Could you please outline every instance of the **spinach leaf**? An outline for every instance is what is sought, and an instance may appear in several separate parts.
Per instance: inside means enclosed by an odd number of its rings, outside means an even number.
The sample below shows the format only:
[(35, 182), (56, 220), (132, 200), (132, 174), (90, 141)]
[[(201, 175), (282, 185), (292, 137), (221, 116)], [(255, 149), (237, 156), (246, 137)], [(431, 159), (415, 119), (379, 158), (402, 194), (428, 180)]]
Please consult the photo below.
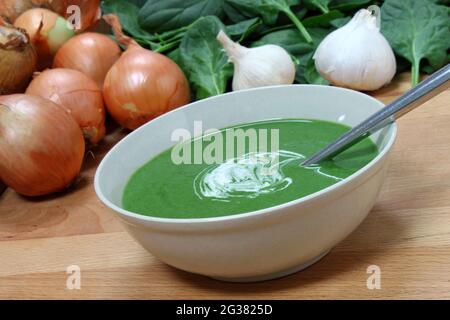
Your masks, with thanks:
[(450, 48), (450, 18), (448, 8), (440, 5), (435, 4), (433, 0), (406, 0), (400, 1), (390, 0), (386, 0), (382, 7), (382, 31), (397, 54), (409, 60), (412, 64), (412, 81), (413, 85), (417, 84), (419, 80), (420, 64), (423, 59), (427, 59), (431, 66), (435, 68), (439, 68), (448, 62), (447, 50)]
[(262, 22), (260, 18), (252, 18), (254, 19), (245, 20), (232, 25), (228, 25), (226, 28), (226, 31), (229, 36), (235, 37), (239, 36), (240, 37), (239, 41), (241, 41), (248, 37), (256, 28), (262, 24)]
[(228, 58), (226, 54), (219, 43), (216, 38), (220, 30), (225, 30), (225, 27), (217, 17), (213, 16), (208, 16), (199, 19), (191, 26), (184, 36), (180, 46), (180, 53), (181, 63), (188, 79), (189, 79), (196, 92), (196, 98), (201, 99), (220, 94), (226, 92), (228, 81), (233, 73), (233, 68), (232, 64), (228, 62)]
[(228, 4), (229, 4), (236, 10), (242, 13), (243, 15), (248, 17), (261, 16), (264, 22), (265, 23), (271, 25), (275, 25), (278, 18), (279, 10), (272, 4), (272, 0), (226, 0)]
[(182, 65), (181, 52), (180, 48), (178, 48), (174, 50), (167, 54), (167, 57), (174, 61), (184, 72), (185, 67)]
[(308, 28), (311, 27), (329, 27), (336, 19), (340, 19), (344, 17), (344, 16), (341, 12), (336, 10), (333, 10), (321, 15), (313, 16), (311, 16), (303, 20), (303, 22), (304, 26)]
[[(186, 76), (188, 76), (189, 72), (186, 66), (184, 65), (181, 53), (181, 50), (179, 46), (178, 48), (177, 48), (166, 55), (169, 58), (177, 64)], [(195, 97), (194, 92), (191, 92), (191, 100), (195, 100)]]
[(146, 0), (129, 0), (127, 1), (135, 5), (140, 8), (142, 8), (142, 6), (148, 1)]
[(341, 17), (343, 18), (338, 18), (331, 21), (330, 22), (331, 26), (338, 28), (342, 27), (348, 23), (351, 19), (351, 17)]
[(223, 9), (226, 16), (232, 23), (236, 23), (255, 17), (257, 14), (252, 10), (245, 10), (245, 8), (239, 7), (238, 8), (227, 0), (225, 0), (224, 4), (223, 5)]
[(139, 24), (146, 30), (153, 32), (162, 32), (178, 28), (189, 25), (202, 16), (213, 15), (220, 17), (223, 15), (223, 0), (148, 0), (139, 13)]
[(304, 3), (305, 5), (308, 9), (315, 8), (319, 9), (323, 13), (325, 14), (329, 12), (329, 8), (328, 7), (330, 0), (304, 0)]
[(330, 10), (351, 11), (361, 8), (366, 7), (372, 2), (374, 2), (371, 0), (331, 0), (329, 6)]
[[(291, 24), (285, 24), (281, 22), (276, 24), (278, 25), (274, 26), (262, 25), (259, 31), (261, 37), (273, 32), (281, 30), (290, 29), (295, 27), (294, 24), (290, 23)], [(305, 17), (307, 13), (307, 9), (303, 8), (295, 12), (296, 16), (300, 19), (301, 19)]]
[(322, 77), (317, 70), (315, 66), (315, 62), (313, 58), (313, 54), (311, 54), (309, 58), (307, 60), (305, 65), (302, 69), (304, 78), (306, 83), (313, 84), (325, 85), (329, 85), (329, 82)]
[(282, 47), (286, 50), (292, 55), (296, 57), (308, 54), (314, 51), (321, 41), (330, 31), (330, 29), (322, 28), (309, 28), (308, 30), (312, 37), (314, 43), (307, 43), (303, 37), (298, 33), (296, 29), (291, 28), (291, 29), (280, 30), (268, 34), (263, 37), (257, 41), (252, 43), (251, 47), (255, 47), (264, 45), (269, 44), (273, 44), (278, 45)]
[(308, 32), (303, 25), (295, 13), (291, 10), (291, 6), (299, 5), (301, 1), (299, 0), (226, 0), (236, 8), (254, 16), (261, 16), (263, 20), (266, 24), (273, 25), (276, 23), (280, 12), (286, 13), (286, 15), (294, 24), (306, 40), (306, 41), (311, 43), (312, 39)]

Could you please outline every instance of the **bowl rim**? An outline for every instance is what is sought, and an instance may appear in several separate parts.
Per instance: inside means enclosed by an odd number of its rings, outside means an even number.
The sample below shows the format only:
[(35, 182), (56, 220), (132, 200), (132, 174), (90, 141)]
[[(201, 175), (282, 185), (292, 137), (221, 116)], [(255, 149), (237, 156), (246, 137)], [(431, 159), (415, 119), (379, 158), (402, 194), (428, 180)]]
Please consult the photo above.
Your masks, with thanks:
[(372, 96), (358, 91), (340, 87), (318, 85), (306, 84), (294, 84), (292, 85), (283, 85), (262, 87), (231, 92), (226, 93), (190, 103), (186, 105), (175, 109), (161, 116), (150, 121), (129, 134), (117, 143), (114, 147), (109, 150), (100, 163), (96, 171), (94, 179), (94, 187), (96, 195), (101, 201), (105, 205), (118, 215), (146, 222), (169, 224), (180, 224), (187, 225), (231, 221), (258, 216), (268, 215), (284, 209), (311, 201), (342, 187), (349, 182), (361, 176), (383, 159), (387, 155), (394, 145), (397, 135), (397, 125), (394, 121), (388, 126), (392, 131), (391, 135), (382, 151), (366, 165), (348, 177), (328, 187), (306, 196), (281, 204), (258, 210), (224, 216), (201, 218), (166, 218), (149, 216), (132, 212), (122, 208), (111, 202), (103, 193), (101, 189), (99, 180), (105, 164), (111, 155), (119, 145), (126, 143), (128, 139), (154, 120), (190, 107), (197, 104), (220, 98), (227, 95), (237, 95), (244, 92), (253, 91), (261, 91), (273, 88), (296, 87), (312, 87), (329, 88), (326, 90), (332, 90), (344, 92), (350, 92), (353, 94), (360, 95), (371, 100), (377, 104), (382, 108), (385, 104)]

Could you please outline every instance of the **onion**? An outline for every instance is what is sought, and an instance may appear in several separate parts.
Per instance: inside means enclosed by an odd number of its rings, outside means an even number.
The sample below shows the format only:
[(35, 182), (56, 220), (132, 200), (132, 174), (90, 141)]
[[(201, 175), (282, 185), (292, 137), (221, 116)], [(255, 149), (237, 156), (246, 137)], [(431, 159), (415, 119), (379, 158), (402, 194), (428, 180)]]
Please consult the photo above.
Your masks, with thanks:
[(5, 94), (17, 93), (25, 89), (36, 67), (37, 61), (37, 57), (35, 52), (26, 33), (22, 30), (13, 27), (5, 22), (0, 17), (0, 95)]
[(103, 90), (105, 102), (109, 112), (116, 121), (124, 127), (132, 130), (137, 128), (152, 119), (168, 111), (188, 103), (190, 98), (189, 85), (183, 73), (176, 63), (161, 54), (152, 52), (141, 47), (132, 39), (123, 35), (118, 17), (114, 15), (105, 15), (105, 20), (113, 27), (116, 37), (127, 49), (107, 74)]
[(82, 130), (87, 141), (95, 145), (105, 136), (105, 114), (102, 91), (94, 81), (82, 73), (76, 70), (66, 69), (51, 69), (43, 72), (34, 79), (29, 86), (26, 92), (28, 94), (42, 97), (50, 100), (65, 108), (74, 118)]
[(56, 12), (67, 19), (71, 18), (74, 12), (70, 11), (70, 6), (78, 6), (80, 9), (81, 19), (79, 28), (76, 28), (77, 32), (79, 31), (83, 31), (92, 26), (95, 22), (99, 20), (101, 16), (100, 4), (100, 0), (45, 0), (50, 3), (50, 9)]
[(79, 31), (84, 31), (95, 23), (100, 17), (101, 12), (100, 7), (100, 0), (0, 0), (0, 16), (2, 16), (12, 24), (23, 12), (33, 8), (46, 8), (51, 10), (66, 18), (71, 18), (74, 13), (70, 10), (70, 6), (75, 5), (80, 8), (81, 20)]
[(0, 0), (0, 16), (7, 20), (9, 23), (13, 23), (19, 15), (27, 10), (32, 8), (36, 6), (36, 4), (48, 0)]
[(83, 162), (85, 147), (81, 131), (71, 116), (62, 108), (56, 104), (43, 98), (20, 94), (0, 97), (0, 179), (7, 185), (22, 195), (31, 196), (40, 196), (64, 190), (72, 183), (79, 173)]
[(38, 55), (38, 69), (41, 70), (51, 66), (52, 65), (53, 57), (61, 46), (75, 34), (66, 20), (57, 14), (49, 10), (45, 9), (35, 8), (27, 11), (20, 15), (16, 20), (14, 24), (17, 27), (26, 30)]
[(107, 73), (116, 61), (120, 58), (121, 53), (120, 46), (108, 36), (97, 33), (85, 33), (76, 36), (67, 42), (58, 50), (53, 63), (53, 67), (58, 68), (65, 68), (74, 69), (80, 71), (95, 81), (101, 89)]

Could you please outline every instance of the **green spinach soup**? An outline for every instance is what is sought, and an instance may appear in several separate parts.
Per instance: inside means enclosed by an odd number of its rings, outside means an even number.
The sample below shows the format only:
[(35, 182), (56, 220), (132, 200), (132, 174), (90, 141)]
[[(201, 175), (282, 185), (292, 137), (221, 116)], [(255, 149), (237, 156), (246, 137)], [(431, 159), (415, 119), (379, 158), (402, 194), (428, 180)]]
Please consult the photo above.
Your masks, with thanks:
[[(316, 120), (294, 119), (260, 121), (227, 128), (206, 134), (199, 138), (191, 139), (165, 151), (152, 159), (140, 168), (132, 175), (125, 188), (122, 201), (123, 207), (130, 211), (149, 216), (169, 218), (200, 218), (226, 216), (263, 209), (289, 202), (319, 191), (336, 183), (356, 172), (370, 162), (379, 153), (376, 146), (368, 137), (331, 160), (324, 161), (318, 166), (306, 168), (300, 166), (303, 160), (328, 144), (350, 128), (337, 123)], [(242, 140), (237, 133), (244, 134)]]

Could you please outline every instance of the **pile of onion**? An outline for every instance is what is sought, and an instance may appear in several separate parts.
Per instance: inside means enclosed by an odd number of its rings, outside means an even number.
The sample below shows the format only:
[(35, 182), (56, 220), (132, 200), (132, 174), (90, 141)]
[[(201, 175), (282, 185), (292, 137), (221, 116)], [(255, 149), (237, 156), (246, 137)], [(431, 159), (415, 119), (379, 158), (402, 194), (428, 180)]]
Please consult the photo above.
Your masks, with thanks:
[[(47, 8), (70, 20), (78, 13), (80, 14), (80, 28), (76, 31), (84, 31), (95, 23), (99, 18), (101, 13), (100, 8), (100, 0), (0, 0), (0, 16), (3, 16), (8, 22), (12, 23), (24, 12), (33, 8)], [(79, 8), (79, 12), (75, 12), (74, 10), (70, 10), (72, 6), (76, 6)]]
[(123, 34), (118, 16), (107, 14), (104, 18), (113, 28), (115, 35), (119, 42), (127, 48), (120, 58), (107, 74), (104, 84), (103, 94), (108, 111), (115, 120), (124, 127), (132, 130), (137, 128), (152, 119), (173, 109), (189, 103), (190, 93), (188, 82), (184, 74), (177, 64), (165, 56), (145, 49), (140, 46), (132, 39)]
[(67, 68), (77, 70), (92, 78), (102, 89), (106, 75), (116, 61), (120, 58), (121, 50), (117, 43), (109, 37), (105, 35), (97, 33), (87, 32), (74, 37), (65, 43), (58, 51), (54, 59), (53, 67), (58, 68)]
[(44, 71), (33, 80), (26, 91), (27, 94), (38, 96), (51, 100), (67, 110), (73, 117), (81, 128), (85, 138), (88, 142), (94, 145), (98, 143), (105, 135), (105, 114), (102, 91), (94, 81), (79, 71), (75, 70), (58, 68)]
[(28, 84), (31, 77), (36, 68), (37, 61), (37, 57), (35, 52), (26, 33), (22, 30), (15, 28), (4, 21), (0, 17), (0, 95), (4, 94), (17, 93), (25, 89)]
[(85, 147), (83, 136), (77, 124), (67, 111), (51, 101), (38, 97), (20, 94), (0, 97), (0, 180), (20, 194), (28, 196), (39, 196), (61, 191), (70, 186), (79, 173), (83, 162)]
[(54, 55), (62, 45), (75, 35), (75, 33), (72, 27), (64, 18), (53, 12), (46, 9), (36, 8), (25, 11), (14, 21), (14, 26), (25, 30), (30, 37), (32, 45), (36, 50), (38, 57), (38, 69), (42, 70), (52, 65)]

